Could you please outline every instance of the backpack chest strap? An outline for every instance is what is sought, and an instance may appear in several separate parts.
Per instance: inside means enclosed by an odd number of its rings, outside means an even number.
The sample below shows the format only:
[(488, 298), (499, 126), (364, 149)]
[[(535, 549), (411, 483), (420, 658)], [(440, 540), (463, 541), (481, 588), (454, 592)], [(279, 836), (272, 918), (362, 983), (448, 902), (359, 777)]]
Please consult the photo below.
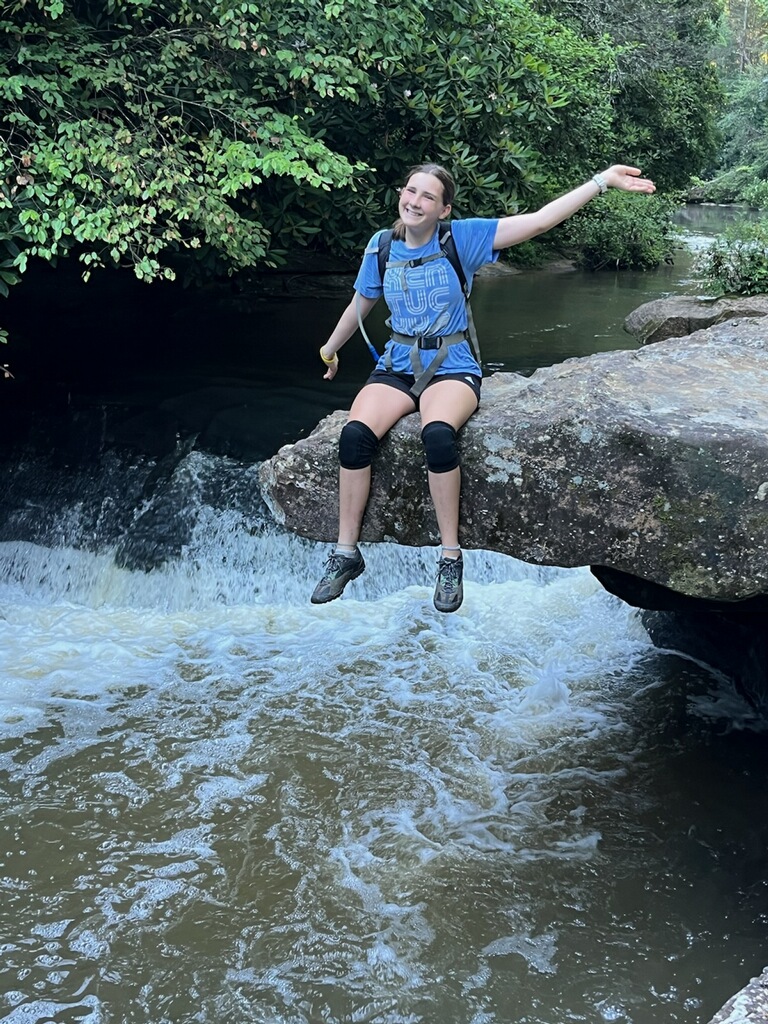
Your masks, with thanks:
[(424, 256), (411, 259), (401, 260), (386, 260), (385, 269), (392, 269), (401, 267), (412, 269), (437, 259), (446, 258), (445, 253), (441, 251)]

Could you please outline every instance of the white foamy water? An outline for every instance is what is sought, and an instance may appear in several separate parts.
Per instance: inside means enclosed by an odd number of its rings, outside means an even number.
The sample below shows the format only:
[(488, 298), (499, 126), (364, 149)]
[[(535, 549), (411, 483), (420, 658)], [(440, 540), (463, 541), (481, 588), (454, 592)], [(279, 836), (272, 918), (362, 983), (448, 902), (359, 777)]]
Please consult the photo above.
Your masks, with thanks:
[[(751, 733), (750, 711), (703, 669), (653, 650), (635, 612), (604, 592), (587, 570), (540, 569), (486, 552), (468, 552), (465, 606), (449, 617), (431, 607), (435, 551), (383, 546), (365, 548), (368, 569), (341, 600), (320, 608), (307, 603), (327, 550), (278, 532), (239, 513), (198, 503), (183, 555), (149, 572), (116, 567), (113, 551), (26, 543), (0, 544), (0, 764), (4, 842), (0, 868), (1, 1019), (16, 1024), (38, 1021), (269, 1022), (276, 1024), (617, 1021), (700, 1020), (710, 981), (707, 958), (721, 965), (725, 943), (713, 940), (712, 925), (734, 902), (721, 880), (732, 860), (728, 841), (717, 844), (719, 814), (738, 818), (724, 786), (704, 820), (689, 820), (691, 801), (700, 800), (701, 736)], [(759, 913), (756, 869), (743, 868), (750, 917)], [(710, 918), (700, 921), (702, 886)]]

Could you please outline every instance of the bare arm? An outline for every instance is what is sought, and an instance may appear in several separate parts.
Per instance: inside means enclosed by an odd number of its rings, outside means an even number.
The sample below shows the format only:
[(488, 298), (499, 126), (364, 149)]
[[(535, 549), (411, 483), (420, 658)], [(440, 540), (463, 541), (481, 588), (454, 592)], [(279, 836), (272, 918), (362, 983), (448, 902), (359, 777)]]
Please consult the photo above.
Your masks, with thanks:
[[(545, 232), (564, 221), (584, 206), (601, 191), (595, 180), (590, 180), (568, 193), (554, 200), (535, 212), (502, 217), (499, 221), (494, 239), (493, 249), (499, 250), (520, 243)], [(600, 173), (607, 186), (633, 192), (650, 193), (655, 192), (655, 185), (648, 179), (640, 177), (641, 171), (637, 168), (624, 165), (613, 165)]]
[(358, 326), (357, 302), (359, 301), (360, 317), (364, 320), (379, 299), (370, 299), (356, 293), (341, 315), (334, 329), (326, 343), (320, 349), (321, 358), (326, 366), (326, 372), (323, 379), (332, 380), (335, 376), (339, 368), (338, 352), (354, 333)]

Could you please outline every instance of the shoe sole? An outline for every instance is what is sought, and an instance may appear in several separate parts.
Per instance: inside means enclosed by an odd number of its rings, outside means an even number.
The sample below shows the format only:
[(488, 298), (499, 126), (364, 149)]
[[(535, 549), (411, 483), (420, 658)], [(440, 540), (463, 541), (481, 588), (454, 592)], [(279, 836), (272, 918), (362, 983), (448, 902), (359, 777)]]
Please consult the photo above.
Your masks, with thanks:
[(447, 605), (442, 605), (436, 601), (433, 602), (436, 609), (440, 612), (445, 613), (449, 613), (457, 611), (461, 606), (463, 602), (463, 596), (462, 599), (456, 603), (449, 606)]
[(328, 603), (341, 597), (347, 585), (351, 582), (359, 577), (365, 570), (365, 565), (363, 565), (352, 575), (348, 579), (344, 584), (340, 591), (336, 594), (328, 597), (318, 599), (313, 594), (310, 599), (310, 603), (317, 605)]

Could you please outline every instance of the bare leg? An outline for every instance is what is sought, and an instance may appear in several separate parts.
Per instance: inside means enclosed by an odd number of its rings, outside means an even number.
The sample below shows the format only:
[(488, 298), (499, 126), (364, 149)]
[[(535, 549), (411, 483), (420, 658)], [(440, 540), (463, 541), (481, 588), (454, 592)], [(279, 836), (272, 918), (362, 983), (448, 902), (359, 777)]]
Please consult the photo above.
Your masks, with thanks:
[[(415, 411), (416, 404), (412, 396), (387, 385), (375, 383), (367, 385), (359, 392), (350, 410), (349, 419), (362, 421), (381, 439), (396, 422), (404, 416)], [(340, 468), (339, 479), (339, 546), (343, 548), (354, 548), (359, 538), (362, 521), (370, 490), (371, 467), (355, 470)]]
[[(423, 425), (436, 421), (447, 422), (458, 431), (477, 409), (477, 400), (473, 391), (463, 381), (447, 380), (430, 385), (422, 394), (420, 406)], [(461, 469), (457, 468), (445, 473), (428, 472), (429, 487), (434, 506), (444, 552), (447, 557), (457, 557), (459, 544), (459, 515), (461, 484)]]
[(442, 544), (448, 557), (455, 557), (459, 547), (458, 531), (459, 527), (459, 514), (461, 483), (461, 469), (457, 467), (450, 472), (437, 474), (428, 471), (428, 483), (435, 511)]
[(371, 475), (371, 467), (355, 470), (351, 470), (340, 467), (339, 472), (339, 522), (338, 549), (355, 549), (359, 537), (364, 513), (370, 491)]

